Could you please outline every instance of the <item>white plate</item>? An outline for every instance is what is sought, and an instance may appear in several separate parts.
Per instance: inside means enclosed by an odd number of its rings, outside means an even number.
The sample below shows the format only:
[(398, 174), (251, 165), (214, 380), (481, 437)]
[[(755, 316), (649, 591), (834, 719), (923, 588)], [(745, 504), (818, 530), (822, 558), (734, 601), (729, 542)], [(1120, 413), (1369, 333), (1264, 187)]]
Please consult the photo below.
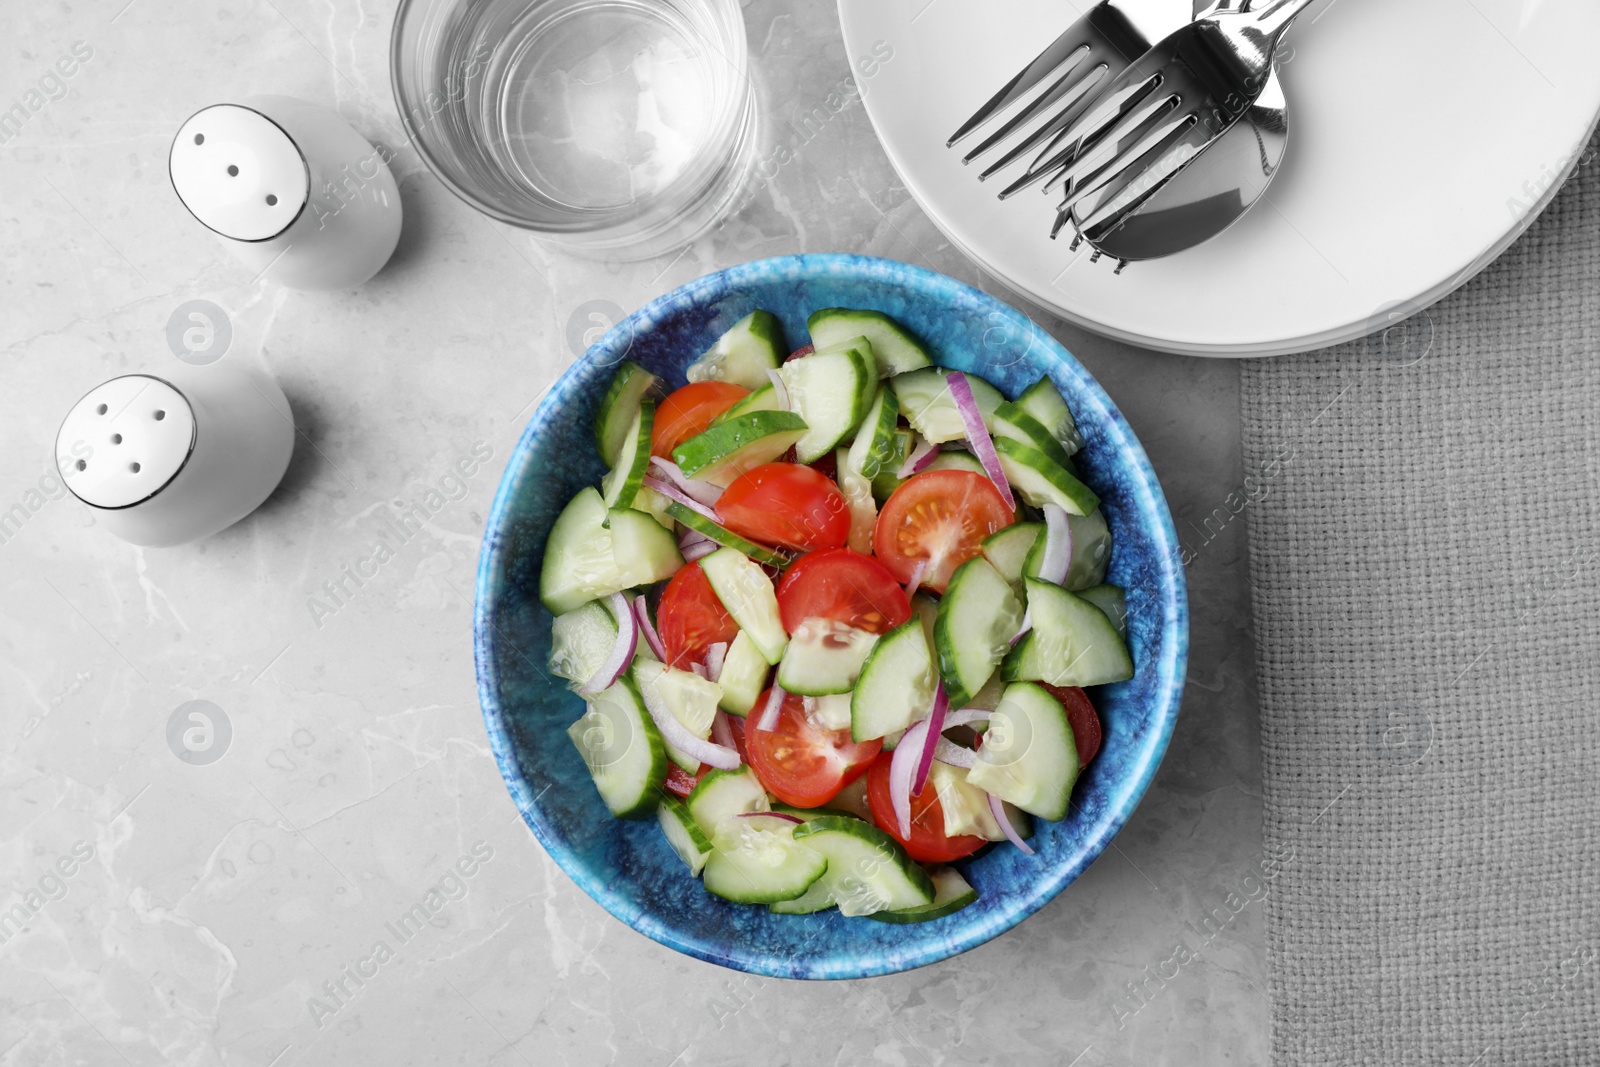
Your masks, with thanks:
[(838, 0), (844, 39), (852, 61), (892, 49), (892, 59), (857, 77), (875, 130), (912, 195), (956, 245), (1010, 284), (1086, 329), (1145, 347), (1204, 356), (1268, 356), (1350, 340), (1438, 300), (1482, 269), (1527, 227), (1583, 152), (1600, 110), (1600, 3), (1595, 0), (1325, 0), (1302, 15), (1286, 40), (1293, 52), (1281, 70), (1290, 107), (1291, 138), (1284, 164), (1264, 200), (1231, 229), (1207, 244), (1168, 259), (1132, 264), (1117, 278), (1110, 260), (1089, 264), (1087, 246), (1068, 254), (1066, 239), (1048, 240), (1054, 201), (1030, 191), (1001, 204), (995, 178), (981, 185), (944, 141), (1000, 84), (1092, 5), (1084, 0)]

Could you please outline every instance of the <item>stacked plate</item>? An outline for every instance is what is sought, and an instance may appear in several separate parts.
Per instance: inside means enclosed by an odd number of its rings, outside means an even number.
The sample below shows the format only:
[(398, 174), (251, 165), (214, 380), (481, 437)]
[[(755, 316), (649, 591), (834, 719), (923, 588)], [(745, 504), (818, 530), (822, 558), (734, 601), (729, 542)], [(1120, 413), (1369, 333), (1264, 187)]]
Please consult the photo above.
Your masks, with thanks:
[(838, 0), (845, 41), (870, 118), (897, 172), (919, 204), (956, 245), (1011, 286), (1084, 328), (1144, 347), (1195, 355), (1233, 357), (1283, 354), (1351, 340), (1401, 320), (1465, 283), (1515, 240), (1582, 161), (1600, 112), (1600, 65), (1593, 61), (1593, 42), (1600, 40), (1600, 5), (1587, 0), (1321, 0), (1291, 28), (1280, 61), (1291, 115), (1289, 152), (1266, 197), (1234, 227), (1205, 245), (1166, 259), (1132, 264), (1118, 277), (1111, 262), (1048, 237), (1055, 201), (1031, 190), (1003, 203), (995, 198), (1004, 181), (977, 182), (978, 166), (965, 166), (945, 142), (954, 129), (1049, 41), (1090, 8), (1090, 0)]

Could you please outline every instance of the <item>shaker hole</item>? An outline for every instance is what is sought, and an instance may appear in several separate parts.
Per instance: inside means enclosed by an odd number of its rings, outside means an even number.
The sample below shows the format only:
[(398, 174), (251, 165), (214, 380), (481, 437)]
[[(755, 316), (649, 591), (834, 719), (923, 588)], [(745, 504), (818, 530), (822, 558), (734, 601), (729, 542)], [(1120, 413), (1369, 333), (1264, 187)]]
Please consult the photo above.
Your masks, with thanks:
[(99, 415), (107, 414), (108, 408), (106, 404), (103, 403), (98, 406), (96, 410)]
[(196, 133), (194, 137), (194, 143), (197, 145), (202, 145), (206, 139), (203, 133)]
[(154, 412), (154, 418), (157, 422), (163, 420), (165, 416), (165, 411), (159, 409)]
[(120, 433), (112, 434), (110, 439), (112, 444), (115, 445), (122, 443), (123, 438)]
[(77, 470), (81, 471), (85, 470), (87, 465), (85, 460), (79, 458), (75, 465)]
[(268, 206), (275, 206), (279, 199), (273, 194), (268, 194), (265, 199)]
[(134, 473), (138, 473), (140, 470), (140, 464), (137, 462), (132, 462), (129, 467), (130, 472)]
[(227, 171), (230, 176), (237, 176), (239, 172), (237, 165), (228, 165)]

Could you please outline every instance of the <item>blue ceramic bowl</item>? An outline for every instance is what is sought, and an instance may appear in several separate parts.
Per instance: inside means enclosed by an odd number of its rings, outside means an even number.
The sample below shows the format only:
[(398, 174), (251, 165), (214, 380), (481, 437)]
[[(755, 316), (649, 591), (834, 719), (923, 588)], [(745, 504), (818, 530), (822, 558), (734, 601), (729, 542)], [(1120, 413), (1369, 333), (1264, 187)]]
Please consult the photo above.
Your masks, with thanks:
[[(1125, 420), (1086, 370), (1052, 338), (1016, 310), (954, 279), (899, 262), (848, 255), (805, 255), (752, 262), (705, 276), (657, 299), (615, 327), (564, 374), (535, 412), (506, 468), (490, 517), (480, 562), (475, 623), (476, 659), (482, 705), (493, 750), (514, 801), (542, 845), (580, 887), (621, 921), (662, 944), (709, 962), (776, 977), (841, 979), (892, 973), (945, 959), (1003, 933), (1051, 900), (1096, 858), (1131, 814), (1150, 782), (1173, 730), (1185, 674), (1188, 628), (1186, 596), (1177, 538), (1157, 477)], [(1108, 580), (1128, 590), (1128, 632), (1137, 669), (1135, 679), (1093, 693), (1104, 724), (1103, 747), (1075, 786), (1075, 809), (1063, 823), (1037, 822), (1034, 857), (1003, 844), (958, 865), (979, 893), (979, 901), (941, 920), (896, 926), (836, 914), (786, 916), (724, 901), (705, 892), (667, 845), (655, 820), (625, 822), (610, 817), (564, 731), (583, 711), (582, 700), (544, 672), (553, 620), (537, 598), (546, 531), (573, 493), (604, 475), (591, 433), (597, 406), (620, 360), (634, 360), (676, 386), (687, 366), (735, 321), (759, 307), (779, 316), (793, 345), (805, 339), (808, 313), (830, 306), (880, 309), (922, 337), (943, 365), (977, 373), (1011, 396), (1048, 373), (1071, 405), (1087, 443), (1078, 457), (1086, 481), (1099, 494), (1115, 540)]]

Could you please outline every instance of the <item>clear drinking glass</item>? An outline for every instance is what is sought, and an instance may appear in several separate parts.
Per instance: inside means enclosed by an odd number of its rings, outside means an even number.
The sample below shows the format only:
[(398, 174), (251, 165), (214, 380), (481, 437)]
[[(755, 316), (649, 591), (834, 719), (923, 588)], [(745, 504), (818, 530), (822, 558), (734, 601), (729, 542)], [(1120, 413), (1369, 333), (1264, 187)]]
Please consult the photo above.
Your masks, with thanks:
[(707, 230), (729, 209), (748, 175), (755, 137), (755, 111), (744, 25), (738, 0), (401, 0), (391, 39), (391, 72), (397, 103), (410, 141), (444, 184), (475, 208), (581, 253), (608, 258), (647, 258), (681, 245)]

